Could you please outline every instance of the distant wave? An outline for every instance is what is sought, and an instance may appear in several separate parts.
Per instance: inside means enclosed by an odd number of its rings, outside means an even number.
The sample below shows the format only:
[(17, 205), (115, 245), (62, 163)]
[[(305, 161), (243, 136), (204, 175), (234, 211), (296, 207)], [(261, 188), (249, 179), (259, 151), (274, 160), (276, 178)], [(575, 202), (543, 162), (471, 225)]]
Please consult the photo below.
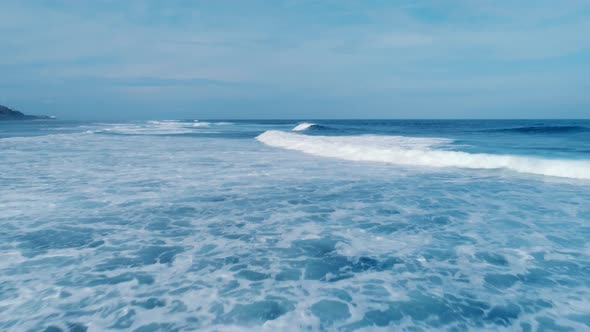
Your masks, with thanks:
[(508, 128), (485, 130), (491, 132), (502, 132), (527, 133), (549, 134), (554, 133), (567, 133), (586, 132), (590, 132), (590, 128), (583, 126), (528, 126), (526, 127)]
[(207, 122), (195, 120), (193, 121), (165, 120), (154, 121), (156, 120), (138, 123), (127, 123), (105, 124), (96, 132), (124, 135), (176, 135), (195, 134), (212, 133), (207, 131), (203, 131), (203, 128), (207, 128), (213, 125), (228, 125), (233, 124), (228, 122)]
[(312, 123), (305, 122), (299, 124), (292, 129), (292, 131), (302, 131), (307, 130), (314, 126), (316, 126), (316, 124)]
[(102, 128), (98, 132), (125, 135), (172, 135), (187, 134), (193, 132), (191, 128), (193, 124), (174, 120), (162, 120), (160, 121), (148, 121), (144, 123), (127, 123), (109, 124)]
[(228, 122), (208, 122), (196, 120), (194, 120), (192, 124), (193, 127), (208, 127), (212, 125), (231, 125), (234, 123)]
[(335, 130), (332, 128), (320, 125), (313, 123), (303, 122), (292, 128), (292, 131), (300, 131), (319, 130)]
[(478, 154), (456, 151), (441, 150), (436, 148), (453, 141), (447, 139), (439, 138), (421, 138), (398, 136), (311, 136), (279, 131), (266, 131), (257, 137), (258, 140), (270, 146), (299, 151), (314, 155), (356, 161), (364, 161), (381, 162), (404, 165), (413, 165), (437, 167), (456, 167), (474, 169), (509, 169), (518, 172), (567, 178), (590, 179), (590, 161), (564, 160), (547, 159), (508, 155)]

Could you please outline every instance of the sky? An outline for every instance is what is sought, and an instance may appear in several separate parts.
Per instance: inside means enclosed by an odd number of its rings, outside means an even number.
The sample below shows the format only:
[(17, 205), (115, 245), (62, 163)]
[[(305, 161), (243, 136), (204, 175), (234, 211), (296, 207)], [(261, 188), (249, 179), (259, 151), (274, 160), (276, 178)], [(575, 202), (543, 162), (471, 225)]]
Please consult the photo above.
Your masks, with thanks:
[(0, 104), (31, 114), (47, 114), (66, 119), (212, 119), (443, 118), (590, 118), (590, 1), (562, 0), (487, 1), (483, 0), (322, 0), (210, 0), (204, 1), (160, 0), (1, 0), (0, 5)]

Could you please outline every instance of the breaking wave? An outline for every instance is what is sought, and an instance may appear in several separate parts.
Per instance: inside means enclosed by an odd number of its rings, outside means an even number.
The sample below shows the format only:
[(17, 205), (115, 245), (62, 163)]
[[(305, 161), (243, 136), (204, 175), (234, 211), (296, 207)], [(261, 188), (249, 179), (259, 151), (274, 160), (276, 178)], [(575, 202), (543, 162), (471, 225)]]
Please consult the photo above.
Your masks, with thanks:
[(317, 156), (328, 157), (357, 161), (381, 162), (394, 164), (439, 167), (454, 167), (474, 169), (507, 169), (524, 173), (579, 179), (590, 179), (590, 161), (584, 160), (570, 160), (548, 159), (510, 155), (478, 154), (438, 149), (453, 141), (448, 139), (395, 136), (377, 136), (373, 135), (359, 136), (310, 136), (279, 131), (267, 131), (259, 135), (256, 139), (270, 146), (299, 151)]
[(294, 131), (304, 131), (309, 129), (317, 125), (313, 123), (304, 122), (299, 124), (292, 129)]
[(315, 130), (313, 131), (320, 130), (324, 130), (322, 131), (331, 130), (336, 130), (333, 128), (324, 126), (313, 123), (304, 122), (299, 124), (292, 129), (292, 131), (308, 131)]

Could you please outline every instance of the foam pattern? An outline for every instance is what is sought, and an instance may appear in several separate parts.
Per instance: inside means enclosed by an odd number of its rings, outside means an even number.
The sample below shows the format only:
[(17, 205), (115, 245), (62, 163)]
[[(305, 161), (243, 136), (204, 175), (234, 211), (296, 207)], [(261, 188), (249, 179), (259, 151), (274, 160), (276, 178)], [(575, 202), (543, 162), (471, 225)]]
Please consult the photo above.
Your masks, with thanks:
[[(588, 182), (491, 169), (442, 168), (329, 158), (270, 146), (254, 139), (231, 139), (174, 135), (113, 135), (95, 131), (0, 139), (0, 331), (151, 331), (408, 330), (523, 330), (580, 331), (590, 329), (590, 226), (590, 192)], [(404, 149), (443, 149), (448, 140), (422, 139), (405, 141)], [(400, 146), (400, 138), (382, 144)]]

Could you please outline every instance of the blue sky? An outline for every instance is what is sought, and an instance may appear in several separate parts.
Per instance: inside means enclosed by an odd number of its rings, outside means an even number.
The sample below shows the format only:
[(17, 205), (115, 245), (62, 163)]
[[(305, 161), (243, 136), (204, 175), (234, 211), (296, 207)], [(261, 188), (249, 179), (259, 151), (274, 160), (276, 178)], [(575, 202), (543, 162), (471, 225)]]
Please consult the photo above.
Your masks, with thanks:
[(0, 6), (0, 103), (30, 113), (43, 113), (73, 119), (214, 118), (590, 118), (590, 1), (497, 1), (475, 0), (424, 1), (347, 0), (185, 1), (116, 1), (2, 0)]

